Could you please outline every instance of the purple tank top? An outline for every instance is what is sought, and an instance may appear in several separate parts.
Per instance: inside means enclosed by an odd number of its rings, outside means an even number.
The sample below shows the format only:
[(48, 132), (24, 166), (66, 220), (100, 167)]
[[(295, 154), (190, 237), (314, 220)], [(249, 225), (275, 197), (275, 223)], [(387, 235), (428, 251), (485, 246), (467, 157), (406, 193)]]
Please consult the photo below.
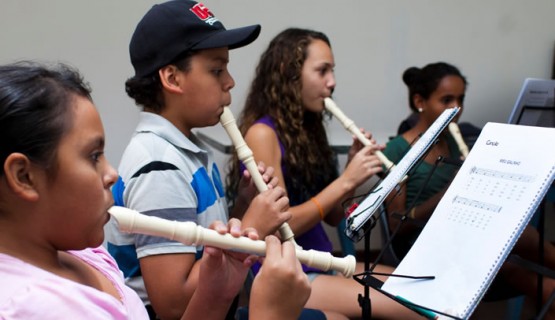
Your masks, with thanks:
[[(318, 251), (331, 252), (333, 248), (333, 246), (324, 229), (321, 222), (320, 222), (301, 235), (296, 235), (295, 238), (296, 242), (305, 250), (313, 249)], [(295, 196), (295, 190), (291, 190), (287, 186), (287, 193), (291, 201), (290, 205), (293, 206), (303, 203), (310, 199), (303, 199)], [(276, 131), (275, 125), (272, 119), (267, 115), (254, 122), (264, 124)], [(285, 177), (287, 174), (283, 161), (285, 149), (281, 141), (278, 140), (282, 157), (281, 169)], [(303, 265), (303, 270), (306, 272), (323, 272), (320, 270)], [(256, 273), (258, 270), (258, 266), (252, 268)], [(243, 171), (245, 167), (241, 163), (241, 171)], [(318, 192), (322, 190), (326, 186), (323, 186)]]

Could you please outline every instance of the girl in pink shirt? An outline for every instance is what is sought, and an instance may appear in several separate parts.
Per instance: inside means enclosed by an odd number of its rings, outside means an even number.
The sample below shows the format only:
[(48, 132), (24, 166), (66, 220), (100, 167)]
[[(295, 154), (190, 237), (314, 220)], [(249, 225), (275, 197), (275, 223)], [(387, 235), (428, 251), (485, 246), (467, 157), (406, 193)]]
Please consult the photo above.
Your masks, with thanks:
[[(149, 319), (146, 311), (137, 294), (124, 285), (122, 274), (111, 256), (101, 247), (104, 237), (103, 227), (109, 219), (108, 209), (114, 204), (110, 189), (118, 177), (104, 156), (104, 130), (98, 113), (92, 102), (90, 91), (76, 71), (63, 65), (52, 68), (28, 62), (0, 66), (0, 213), (0, 319)], [(295, 249), (291, 243), (281, 244), (277, 238), (271, 236), (266, 239), (267, 246), (266, 259), (262, 270), (253, 283), (250, 305), (251, 316), (268, 319), (296, 319), (310, 293), (310, 285), (295, 256)], [(190, 300), (182, 319), (223, 319), (256, 257), (206, 247), (199, 269), (199, 286)], [(241, 236), (240, 222), (233, 218), (227, 226), (217, 221), (211, 227), (222, 234), (228, 233), (236, 237)], [(242, 234), (256, 240), (256, 230), (247, 228)]]

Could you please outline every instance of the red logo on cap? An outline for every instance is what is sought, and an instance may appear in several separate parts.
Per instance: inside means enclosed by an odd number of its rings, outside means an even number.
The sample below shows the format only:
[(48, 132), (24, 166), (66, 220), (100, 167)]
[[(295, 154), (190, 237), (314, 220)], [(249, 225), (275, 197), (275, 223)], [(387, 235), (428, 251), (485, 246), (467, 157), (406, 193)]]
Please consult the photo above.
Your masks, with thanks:
[(210, 10), (201, 3), (197, 3), (197, 4), (193, 6), (190, 10), (192, 12), (200, 19), (212, 25), (213, 23), (217, 21), (217, 20), (214, 16)]

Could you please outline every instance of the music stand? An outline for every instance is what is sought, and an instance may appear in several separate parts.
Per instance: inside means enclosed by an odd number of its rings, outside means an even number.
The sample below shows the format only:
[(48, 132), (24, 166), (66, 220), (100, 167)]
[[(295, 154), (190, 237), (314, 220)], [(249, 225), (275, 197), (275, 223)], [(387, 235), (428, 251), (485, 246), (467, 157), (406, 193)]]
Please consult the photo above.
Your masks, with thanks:
[(509, 124), (526, 125), (544, 127), (555, 127), (555, 80), (538, 79), (530, 78), (526, 78), (523, 84), (508, 121)]
[[(360, 204), (354, 207), (348, 212), (346, 234), (350, 238), (355, 241), (365, 238), (365, 247), (364, 251), (365, 255), (364, 267), (367, 271), (360, 275), (355, 275), (354, 279), (364, 286), (364, 296), (359, 295), (358, 300), (362, 310), (362, 315), (364, 319), (369, 319), (371, 314), (371, 306), (369, 294), (369, 287), (373, 287), (378, 290), (381, 286), (378, 280), (372, 277), (371, 274), (378, 274), (373, 271), (374, 266), (370, 269), (370, 240), (369, 231), (374, 227), (377, 220), (374, 214), (384, 214), (382, 210), (382, 203), (388, 195), (406, 176), (406, 175), (414, 165), (429, 149), (439, 135), (453, 119), (461, 108), (457, 108), (446, 109), (435, 121), (422, 136), (399, 162), (379, 184)], [(402, 301), (392, 298), (396, 301), (422, 314), (429, 312), (423, 307), (414, 305), (407, 301)], [(388, 276), (399, 277), (405, 277), (421, 279), (427, 279), (432, 277), (426, 276), (412, 276), (393, 274)], [(355, 276), (362, 276), (361, 280)]]
[[(523, 125), (554, 128), (555, 126), (555, 80), (527, 78), (524, 81), (508, 121), (509, 124)], [(555, 271), (544, 267), (544, 247), (543, 245), (545, 237), (545, 198), (540, 205), (539, 212), (537, 229), (539, 234), (539, 263), (535, 263), (519, 258), (512, 258), (510, 260), (538, 274), (538, 286), (537, 290), (538, 300), (536, 305), (538, 312), (537, 319), (542, 319), (548, 309), (550, 304), (555, 300), (555, 291), (552, 292), (545, 305), (542, 306), (541, 300), (543, 288), (543, 277), (547, 276), (555, 279)]]

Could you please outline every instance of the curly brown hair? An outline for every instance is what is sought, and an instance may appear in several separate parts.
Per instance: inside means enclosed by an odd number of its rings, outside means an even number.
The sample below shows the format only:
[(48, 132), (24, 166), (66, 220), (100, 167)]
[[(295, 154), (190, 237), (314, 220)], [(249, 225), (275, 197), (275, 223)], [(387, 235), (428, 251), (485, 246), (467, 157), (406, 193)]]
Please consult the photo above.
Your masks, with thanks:
[[(278, 34), (270, 43), (268, 47), (262, 55), (244, 107), (238, 119), (239, 128), (243, 136), (256, 121), (265, 116), (269, 116), (275, 124), (278, 137), (285, 149), (284, 162), (284, 172), (287, 188), (291, 187), (297, 190), (310, 190), (312, 186), (330, 180), (336, 173), (335, 168), (336, 158), (329, 144), (324, 126), (324, 113), (317, 113), (305, 110), (302, 103), (301, 92), (302, 87), (301, 74), (303, 65), (307, 57), (307, 49), (313, 40), (322, 40), (331, 47), (330, 41), (325, 34), (312, 30), (293, 28), (289, 28)], [(230, 161), (229, 172), (227, 179), (227, 192), (228, 200), (232, 203), (237, 192), (237, 188), (241, 175), (237, 155), (235, 152)]]

